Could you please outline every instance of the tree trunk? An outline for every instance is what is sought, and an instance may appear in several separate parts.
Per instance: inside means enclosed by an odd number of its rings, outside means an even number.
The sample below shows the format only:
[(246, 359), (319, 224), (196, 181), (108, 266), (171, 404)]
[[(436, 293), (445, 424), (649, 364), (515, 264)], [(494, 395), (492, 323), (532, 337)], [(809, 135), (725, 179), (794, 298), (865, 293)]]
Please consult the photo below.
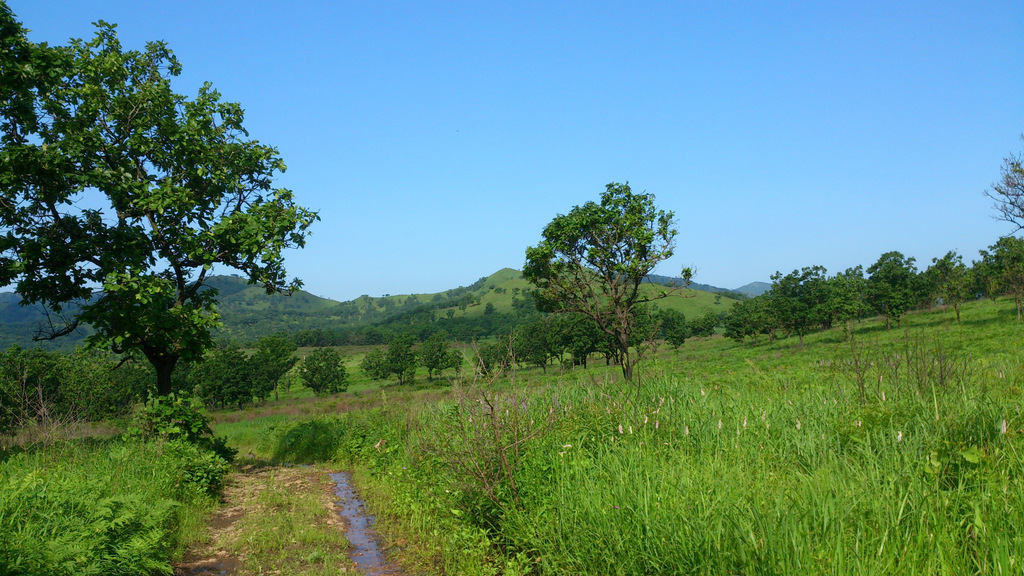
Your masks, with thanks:
[(157, 377), (157, 396), (167, 396), (173, 391), (172, 386), (172, 375), (177, 363), (180, 358), (176, 355), (172, 356), (153, 349), (147, 349), (144, 351), (147, 358), (155, 370)]

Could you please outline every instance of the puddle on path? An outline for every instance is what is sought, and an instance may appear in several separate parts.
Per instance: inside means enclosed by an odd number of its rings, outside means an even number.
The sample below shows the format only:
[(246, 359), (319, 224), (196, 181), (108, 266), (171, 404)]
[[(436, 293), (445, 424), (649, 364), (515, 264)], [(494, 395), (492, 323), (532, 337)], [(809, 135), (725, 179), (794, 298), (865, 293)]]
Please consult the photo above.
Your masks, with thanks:
[(371, 527), (376, 517), (366, 514), (364, 503), (356, 494), (351, 484), (350, 474), (344, 472), (328, 474), (336, 484), (335, 492), (339, 499), (340, 515), (346, 519), (349, 527), (346, 533), (346, 537), (353, 547), (351, 557), (361, 571), (368, 576), (392, 576), (400, 574), (397, 568), (388, 564), (383, 553), (378, 544), (376, 536)]

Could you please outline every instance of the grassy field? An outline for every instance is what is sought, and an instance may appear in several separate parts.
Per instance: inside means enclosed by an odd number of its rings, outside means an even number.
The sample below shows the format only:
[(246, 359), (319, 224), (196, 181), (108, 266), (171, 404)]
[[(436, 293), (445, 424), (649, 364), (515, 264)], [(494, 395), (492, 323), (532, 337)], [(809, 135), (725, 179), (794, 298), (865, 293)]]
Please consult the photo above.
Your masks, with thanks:
[(222, 414), (217, 429), (257, 455), (289, 462), (328, 462), (356, 469), (358, 482), (390, 538), (403, 541), (402, 560), (419, 571), (470, 574), (1019, 574), (1024, 560), (1024, 476), (1022, 399), (1024, 327), (1015, 321), (1011, 302), (977, 302), (964, 307), (962, 326), (944, 309), (911, 314), (900, 329), (886, 330), (877, 319), (852, 325), (852, 340), (842, 328), (808, 336), (802, 348), (795, 338), (744, 346), (718, 337), (688, 342), (677, 351), (665, 346), (641, 366), (641, 386), (622, 384), (617, 367), (598, 362), (587, 370), (523, 370), (492, 380), (427, 385), (421, 377), (413, 388), (364, 388), (329, 399), (293, 399), (289, 409), (270, 415)]

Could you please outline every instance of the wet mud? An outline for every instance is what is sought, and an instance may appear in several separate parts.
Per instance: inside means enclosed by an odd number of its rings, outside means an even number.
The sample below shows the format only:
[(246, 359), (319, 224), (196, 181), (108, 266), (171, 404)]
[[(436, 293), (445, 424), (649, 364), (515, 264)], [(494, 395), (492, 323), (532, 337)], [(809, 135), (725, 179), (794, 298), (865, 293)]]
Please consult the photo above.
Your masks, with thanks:
[(348, 528), (345, 536), (352, 546), (351, 557), (361, 571), (368, 576), (397, 576), (401, 574), (397, 567), (388, 563), (376, 533), (372, 529), (375, 517), (366, 512), (365, 503), (359, 498), (351, 484), (351, 477), (347, 472), (330, 473), (331, 478), (336, 484), (335, 492), (338, 498), (339, 513), (346, 521)]

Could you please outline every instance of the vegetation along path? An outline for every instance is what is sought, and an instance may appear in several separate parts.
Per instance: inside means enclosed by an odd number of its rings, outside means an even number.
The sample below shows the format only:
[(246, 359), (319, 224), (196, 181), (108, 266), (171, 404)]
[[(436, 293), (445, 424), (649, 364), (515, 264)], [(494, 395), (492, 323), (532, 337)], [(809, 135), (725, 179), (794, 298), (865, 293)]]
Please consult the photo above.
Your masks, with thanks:
[[(175, 575), (254, 575), (277, 574), (299, 575), (354, 574), (398, 574), (397, 568), (384, 563), (373, 536), (365, 530), (371, 519), (366, 516), (363, 506), (348, 482), (336, 480), (339, 475), (314, 467), (284, 467), (257, 461), (241, 465), (229, 478), (224, 491), (221, 506), (208, 522), (206, 539), (195, 546), (175, 568)], [(354, 528), (362, 528), (357, 536), (344, 536)]]

